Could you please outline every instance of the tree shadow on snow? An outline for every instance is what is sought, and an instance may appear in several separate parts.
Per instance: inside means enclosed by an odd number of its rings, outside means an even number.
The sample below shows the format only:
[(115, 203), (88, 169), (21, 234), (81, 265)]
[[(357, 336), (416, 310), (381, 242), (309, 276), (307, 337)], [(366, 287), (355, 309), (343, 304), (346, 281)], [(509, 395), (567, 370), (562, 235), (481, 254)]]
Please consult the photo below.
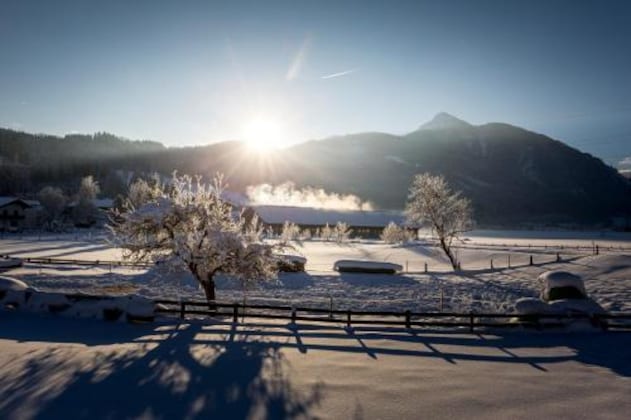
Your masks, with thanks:
[[(60, 341), (84, 341), (91, 346), (111, 342), (138, 342), (143, 344), (140, 349), (136, 347), (127, 351), (105, 353), (96, 351), (90, 362), (73, 361), (73, 347), (60, 347), (52, 351), (40, 351), (36, 358), (32, 356), (16, 377), (6, 378), (6, 366), (0, 370), (0, 388), (6, 397), (0, 404), (1, 415), (21, 414), (24, 407), (34, 408), (33, 418), (75, 418), (90, 419), (141, 418), (188, 419), (205, 418), (242, 419), (251, 417), (275, 419), (286, 418), (310, 418), (310, 411), (319, 403), (322, 385), (316, 384), (305, 392), (297, 391), (289, 381), (290, 366), (278, 344), (251, 337), (239, 337), (234, 327), (212, 341), (204, 340), (204, 323), (175, 324), (163, 327), (107, 325), (105, 334), (99, 335), (84, 329), (79, 321), (79, 331), (68, 332), (74, 339), (57, 332), (38, 330), (36, 334), (22, 333), (8, 334), (17, 339), (35, 335), (31, 340)], [(122, 337), (113, 337), (109, 333), (122, 333)]]
[[(463, 361), (485, 362), (500, 369), (522, 365), (550, 375), (553, 364), (569, 362), (606, 367), (620, 376), (631, 377), (631, 333), (486, 332), (476, 334), (395, 327), (354, 327), (261, 323), (236, 324), (199, 320), (175, 323), (130, 326), (87, 320), (59, 319), (21, 314), (3, 313), (0, 337), (17, 341), (46, 342), (49, 347), (25, 355), (25, 365), (15, 368), (19, 360), (0, 366), (0, 413), (2, 417), (21, 414), (26, 406), (35, 411), (31, 417), (40, 418), (236, 418), (310, 418), (322, 399), (325, 381), (299, 389), (290, 382), (291, 368), (286, 356), (287, 352), (298, 351), (306, 357), (320, 357), (321, 352), (354, 353), (365, 357), (364, 366), (368, 369), (383, 357), (408, 357), (411, 364), (416, 358), (448, 362), (456, 370)], [(116, 343), (136, 343), (136, 346), (100, 347)], [(89, 347), (71, 346), (62, 343), (80, 343)], [(566, 364), (561, 369), (571, 369), (574, 364)]]

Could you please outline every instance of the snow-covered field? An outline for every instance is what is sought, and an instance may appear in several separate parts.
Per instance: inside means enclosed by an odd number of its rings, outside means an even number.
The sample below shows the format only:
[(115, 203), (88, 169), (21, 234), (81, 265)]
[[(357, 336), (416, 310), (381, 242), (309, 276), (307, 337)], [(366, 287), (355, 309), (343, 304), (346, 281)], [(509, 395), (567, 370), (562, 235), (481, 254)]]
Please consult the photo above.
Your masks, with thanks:
[[(308, 241), (296, 243), (294, 252), (307, 256), (306, 273), (282, 273), (277, 281), (247, 292), (249, 302), (285, 303), (324, 307), (345, 308), (383, 310), (456, 310), (501, 311), (512, 310), (514, 302), (521, 297), (538, 296), (537, 276), (546, 270), (563, 269), (583, 276), (589, 294), (606, 309), (616, 311), (631, 311), (631, 235), (618, 233), (550, 232), (483, 232), (474, 232), (466, 237), (458, 251), (463, 271), (454, 274), (440, 250), (423, 241), (407, 246), (388, 245), (378, 241), (363, 241), (340, 245), (328, 242)], [(196, 284), (186, 273), (171, 273), (156, 269), (151, 270), (113, 267), (60, 266), (41, 264), (26, 264), (22, 268), (10, 270), (5, 273), (41, 290), (117, 294), (136, 292), (146, 296), (173, 298), (188, 297), (203, 298)], [(7, 237), (0, 240), (0, 253), (21, 256), (92, 260), (120, 260), (121, 251), (110, 247), (98, 233), (89, 236)], [(334, 262), (341, 259), (384, 261), (404, 266), (404, 273), (397, 276), (373, 274), (338, 273), (332, 270)], [(242, 301), (243, 293), (240, 286), (221, 278), (218, 282), (218, 298), (223, 301)], [(596, 243), (600, 248), (600, 255), (592, 255), (591, 247)], [(559, 252), (562, 262), (555, 262)], [(528, 265), (532, 255), (534, 265)]]
[(0, 418), (7, 419), (263, 419), (452, 419), (456, 418), (505, 419), (626, 419), (631, 409), (631, 333), (540, 333), (466, 334), (412, 331), (382, 327), (378, 329), (305, 326), (297, 328), (277, 323), (227, 325), (210, 321), (137, 325), (19, 313), (1, 312), (0, 317)]
[[(220, 418), (233, 419), (330, 418), (334, 419), (507, 418), (515, 419), (546, 418), (564, 419), (627, 418), (631, 405), (628, 395), (631, 388), (631, 334), (607, 332), (489, 332), (469, 334), (458, 331), (407, 330), (389, 327), (346, 329), (339, 325), (293, 325), (272, 321), (229, 324), (212, 319), (179, 321), (163, 319), (151, 324), (136, 325), (22, 312), (0, 311), (0, 419)], [(332, 299), (335, 308), (438, 310), (443, 296), (443, 310), (511, 310), (517, 298), (539, 294), (538, 274), (559, 268), (583, 275), (588, 293), (608, 310), (631, 312), (631, 242), (625, 237), (603, 239), (600, 256), (580, 246), (590, 247), (594, 238), (544, 238), (533, 248), (534, 238), (472, 236), (459, 248), (464, 270), (453, 274), (439, 250), (422, 241), (405, 247), (365, 241), (341, 245), (315, 241), (297, 243), (294, 251), (307, 257), (307, 272), (282, 274), (278, 281), (248, 292), (249, 301), (299, 304), (327, 307)], [(101, 266), (61, 266), (27, 263), (22, 267), (4, 272), (42, 290), (113, 294), (136, 292), (147, 296), (203, 298), (190, 276), (164, 271)], [(1, 238), (0, 253), (17, 256), (93, 260), (120, 260), (120, 250), (109, 247), (98, 234), (91, 237)], [(384, 261), (401, 265), (405, 272), (399, 275), (337, 273), (332, 270), (334, 261), (342, 259)], [(218, 296), (223, 301), (242, 300), (242, 290), (225, 278), (219, 281)]]

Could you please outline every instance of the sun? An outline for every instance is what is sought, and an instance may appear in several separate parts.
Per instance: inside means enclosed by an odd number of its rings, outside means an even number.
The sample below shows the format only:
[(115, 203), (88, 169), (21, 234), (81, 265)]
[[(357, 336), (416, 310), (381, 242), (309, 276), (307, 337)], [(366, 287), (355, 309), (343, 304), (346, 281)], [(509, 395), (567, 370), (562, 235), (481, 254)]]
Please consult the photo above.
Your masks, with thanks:
[(243, 136), (245, 141), (249, 148), (260, 153), (266, 153), (277, 149), (284, 146), (286, 133), (284, 132), (282, 124), (278, 120), (271, 117), (263, 116), (257, 116), (246, 123), (243, 128)]

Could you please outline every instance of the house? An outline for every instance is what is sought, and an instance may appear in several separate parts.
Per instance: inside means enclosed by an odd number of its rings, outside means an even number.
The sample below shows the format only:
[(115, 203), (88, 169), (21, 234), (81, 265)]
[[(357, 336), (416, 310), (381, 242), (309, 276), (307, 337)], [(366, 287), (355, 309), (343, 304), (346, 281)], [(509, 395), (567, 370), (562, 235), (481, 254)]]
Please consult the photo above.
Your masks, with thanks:
[(281, 232), (283, 226), (286, 221), (294, 223), (302, 229), (309, 229), (313, 231), (320, 229), (326, 225), (333, 226), (339, 222), (348, 224), (352, 230), (355, 237), (370, 238), (378, 238), (386, 226), (391, 222), (401, 225), (406, 225), (405, 215), (399, 211), (369, 211), (347, 210), (336, 210), (305, 207), (261, 205), (257, 206), (251, 206), (245, 209), (244, 216), (247, 220), (257, 214), (261, 222), (266, 228), (270, 228), (277, 234)]
[(35, 227), (37, 220), (37, 213), (40, 206), (39, 202), (35, 200), (26, 200), (18, 197), (10, 196), (2, 196), (0, 199), (0, 231), (6, 231), (13, 232)]

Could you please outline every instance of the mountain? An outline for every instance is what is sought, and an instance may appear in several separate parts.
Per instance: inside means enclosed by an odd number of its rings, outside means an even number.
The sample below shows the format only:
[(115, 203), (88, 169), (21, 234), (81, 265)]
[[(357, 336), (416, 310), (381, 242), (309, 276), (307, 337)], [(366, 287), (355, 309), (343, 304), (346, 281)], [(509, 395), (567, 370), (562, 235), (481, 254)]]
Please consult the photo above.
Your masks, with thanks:
[(420, 126), (419, 130), (441, 130), (468, 129), (472, 127), (470, 124), (450, 114), (444, 112), (440, 112), (431, 120), (425, 123)]
[[(266, 156), (258, 156), (240, 142), (232, 141), (197, 147), (167, 148), (155, 142), (133, 142), (108, 135), (59, 138), (0, 130), (0, 194), (21, 191), (34, 191), (46, 184), (64, 184), (70, 188), (77, 183), (77, 177), (93, 173), (103, 184), (113, 173), (128, 172), (139, 174), (155, 171), (168, 174), (175, 169), (185, 173), (198, 173), (208, 177), (219, 171), (226, 174), (230, 189), (243, 192), (248, 185), (292, 181), (298, 186), (320, 187), (328, 191), (356, 195), (382, 209), (400, 209), (404, 207), (410, 182), (415, 174), (426, 172), (444, 175), (453, 186), (473, 201), (476, 220), (483, 226), (502, 226), (532, 224), (605, 224), (614, 216), (631, 217), (631, 182), (597, 158), (543, 135), (503, 123), (473, 125), (446, 113), (441, 113), (414, 131), (401, 136), (375, 132), (333, 137), (299, 144)], [(7, 175), (7, 167), (27, 178), (28, 182)], [(29, 140), (18, 144), (14, 136)]]
[(288, 150), (293, 162), (300, 162), (290, 166), (284, 176), (301, 184), (316, 184), (326, 189), (356, 194), (385, 208), (401, 208), (406, 199), (408, 185), (415, 174), (425, 172), (444, 175), (452, 185), (473, 201), (477, 221), (485, 225), (500, 225), (534, 223), (596, 223), (606, 221), (612, 216), (631, 216), (631, 184), (615, 170), (596, 158), (543, 135), (503, 123), (492, 123), (475, 126), (442, 112), (415, 131), (403, 136), (396, 136), (380, 133), (367, 133), (334, 138), (298, 145)]

